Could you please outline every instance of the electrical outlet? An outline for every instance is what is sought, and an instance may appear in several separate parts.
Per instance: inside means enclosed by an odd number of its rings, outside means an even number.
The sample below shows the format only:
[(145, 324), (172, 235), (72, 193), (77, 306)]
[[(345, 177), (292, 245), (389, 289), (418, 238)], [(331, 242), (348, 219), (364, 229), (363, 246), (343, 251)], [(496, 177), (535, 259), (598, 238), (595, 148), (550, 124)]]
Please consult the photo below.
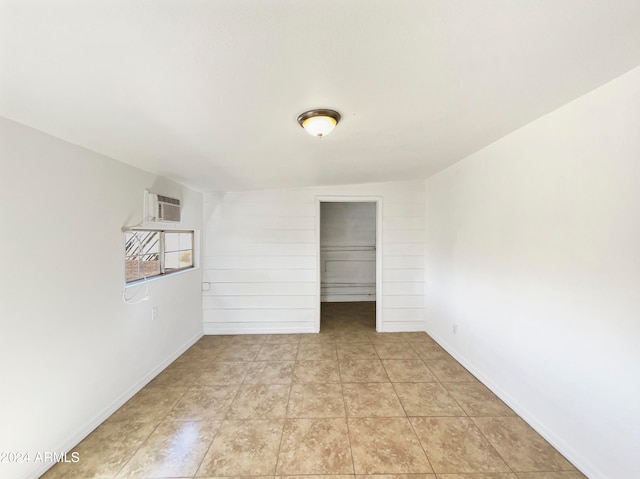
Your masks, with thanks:
[(458, 326), (457, 324), (453, 324), (453, 334), (456, 335), (458, 330)]
[(157, 306), (153, 306), (151, 312), (151, 318), (152, 320), (156, 320), (158, 317), (158, 308)]

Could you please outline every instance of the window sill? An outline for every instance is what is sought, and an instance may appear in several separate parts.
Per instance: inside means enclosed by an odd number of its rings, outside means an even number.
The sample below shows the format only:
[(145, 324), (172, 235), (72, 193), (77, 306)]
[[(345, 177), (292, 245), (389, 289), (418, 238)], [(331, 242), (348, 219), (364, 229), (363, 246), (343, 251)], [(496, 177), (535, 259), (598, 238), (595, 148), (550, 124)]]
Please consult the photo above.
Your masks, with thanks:
[(179, 275), (193, 271), (199, 269), (198, 265), (182, 269), (168, 273), (157, 275), (152, 276), (145, 279), (136, 280), (125, 284), (125, 289), (132, 287), (140, 286), (150, 282), (156, 281), (162, 279)]

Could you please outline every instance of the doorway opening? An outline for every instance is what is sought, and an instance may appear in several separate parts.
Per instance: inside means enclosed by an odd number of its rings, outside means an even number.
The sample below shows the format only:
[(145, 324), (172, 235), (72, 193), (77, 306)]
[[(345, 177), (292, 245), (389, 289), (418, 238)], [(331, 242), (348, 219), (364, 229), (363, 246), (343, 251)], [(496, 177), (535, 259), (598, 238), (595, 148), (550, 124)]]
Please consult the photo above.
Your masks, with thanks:
[(381, 199), (368, 197), (344, 197), (330, 198), (318, 198), (318, 300), (317, 331), (382, 331), (381, 299)]

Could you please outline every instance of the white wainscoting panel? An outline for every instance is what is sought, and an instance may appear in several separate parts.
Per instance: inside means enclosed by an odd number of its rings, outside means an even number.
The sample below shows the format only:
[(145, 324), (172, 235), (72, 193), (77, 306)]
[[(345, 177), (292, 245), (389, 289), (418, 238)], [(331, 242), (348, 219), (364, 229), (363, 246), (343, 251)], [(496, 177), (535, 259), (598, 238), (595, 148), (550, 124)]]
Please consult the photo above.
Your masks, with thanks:
[[(317, 215), (316, 198), (323, 196), (368, 196), (381, 198), (382, 212), (382, 244), (375, 247), (383, 249), (382, 282), (376, 286), (382, 289), (382, 312), (381, 331), (424, 331), (424, 309), (416, 296), (424, 295), (424, 181), (411, 181), (361, 185), (223, 193), (212, 194), (203, 239), (203, 279), (209, 289), (203, 292), (203, 317), (205, 334), (282, 333), (317, 332), (316, 313), (320, 301), (316, 258), (319, 248), (316, 229)], [(335, 263), (329, 258), (327, 268), (335, 272), (340, 272), (339, 252), (334, 252)], [(371, 284), (364, 284), (359, 291), (371, 290)], [(338, 284), (323, 293), (337, 292)]]

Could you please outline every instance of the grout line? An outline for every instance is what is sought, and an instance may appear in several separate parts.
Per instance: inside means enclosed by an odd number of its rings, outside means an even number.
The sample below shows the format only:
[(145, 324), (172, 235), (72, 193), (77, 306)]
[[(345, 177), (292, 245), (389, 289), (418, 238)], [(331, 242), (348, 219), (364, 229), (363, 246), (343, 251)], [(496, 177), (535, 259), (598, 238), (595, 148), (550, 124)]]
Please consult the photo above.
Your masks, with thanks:
[(414, 435), (418, 442), (433, 473), (435, 474), (436, 472), (430, 459), (415, 429), (414, 425), (409, 416), (406, 419), (410, 426), (414, 434)]
[(344, 419), (347, 427), (347, 435), (349, 443), (350, 454), (351, 458), (352, 470), (354, 475), (356, 474), (355, 469), (355, 462), (353, 456), (353, 448), (351, 438), (351, 433), (349, 425), (349, 417), (347, 409), (346, 400), (344, 393), (343, 383), (342, 382), (342, 377), (340, 384), (340, 388), (342, 396), (345, 415)]
[(282, 425), (280, 441), (278, 447), (276, 454), (276, 462), (274, 468), (274, 476), (278, 474), (278, 468), (280, 461), (280, 457), (282, 445), (284, 438), (284, 433), (285, 427), (287, 423), (288, 417), (289, 406), (293, 384), (293, 377), (292, 381), (289, 385), (289, 392), (287, 398), (287, 404), (285, 408), (285, 415), (282, 421)]
[(489, 439), (483, 432), (475, 423), (470, 416), (469, 419), (474, 428), (477, 429), (481, 436), (482, 436), (501, 459), (507, 467), (511, 473), (516, 474), (516, 472), (502, 455), (495, 447), (491, 441)]

